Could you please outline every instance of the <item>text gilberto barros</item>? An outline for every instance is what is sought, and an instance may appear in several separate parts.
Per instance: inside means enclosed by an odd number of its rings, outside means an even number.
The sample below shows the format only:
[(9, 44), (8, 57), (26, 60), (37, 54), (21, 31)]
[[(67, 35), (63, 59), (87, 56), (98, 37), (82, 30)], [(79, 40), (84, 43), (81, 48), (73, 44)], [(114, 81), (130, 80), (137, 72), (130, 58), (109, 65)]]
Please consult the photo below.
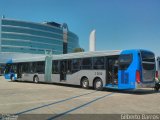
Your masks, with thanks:
[(134, 120), (132, 119), (137, 120), (160, 120), (160, 114), (121, 114), (121, 120)]

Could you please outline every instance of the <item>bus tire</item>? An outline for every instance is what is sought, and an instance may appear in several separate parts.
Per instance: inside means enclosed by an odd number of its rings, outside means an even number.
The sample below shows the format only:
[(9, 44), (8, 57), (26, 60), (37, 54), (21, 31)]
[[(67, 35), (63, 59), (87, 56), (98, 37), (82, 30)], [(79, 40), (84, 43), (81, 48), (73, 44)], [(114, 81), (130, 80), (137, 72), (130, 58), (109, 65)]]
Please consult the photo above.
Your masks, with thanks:
[(89, 82), (88, 78), (83, 78), (81, 82), (82, 89), (83, 88), (88, 89), (89, 87)]
[(94, 82), (94, 89), (99, 91), (103, 90), (103, 83), (101, 79), (99, 78), (97, 78)]
[(154, 89), (157, 93), (158, 92), (160, 88), (160, 83), (156, 83)]
[(14, 80), (14, 76), (12, 75), (10, 79), (11, 79), (12, 83)]
[(37, 75), (35, 77), (34, 75), (33, 81), (34, 83), (38, 83), (39, 81), (39, 79)]

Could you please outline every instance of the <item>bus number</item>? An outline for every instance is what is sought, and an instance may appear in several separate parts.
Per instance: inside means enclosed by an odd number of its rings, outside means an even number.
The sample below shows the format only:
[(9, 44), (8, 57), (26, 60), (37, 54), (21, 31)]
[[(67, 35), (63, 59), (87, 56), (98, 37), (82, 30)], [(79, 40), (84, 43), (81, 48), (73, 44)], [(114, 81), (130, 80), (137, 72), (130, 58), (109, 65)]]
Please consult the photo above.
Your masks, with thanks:
[(95, 75), (102, 75), (102, 72), (95, 72)]

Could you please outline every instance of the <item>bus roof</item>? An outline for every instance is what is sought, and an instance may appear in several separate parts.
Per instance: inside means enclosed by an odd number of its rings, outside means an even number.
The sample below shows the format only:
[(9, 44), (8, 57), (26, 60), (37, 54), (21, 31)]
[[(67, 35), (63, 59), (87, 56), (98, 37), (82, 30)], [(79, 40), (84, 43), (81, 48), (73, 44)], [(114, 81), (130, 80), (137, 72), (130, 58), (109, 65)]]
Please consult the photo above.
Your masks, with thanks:
[(52, 58), (53, 60), (64, 59), (80, 58), (94, 57), (105, 56), (119, 55), (121, 51), (119, 50), (114, 50), (110, 51), (102, 51), (88, 52), (84, 52), (72, 53), (60, 55), (53, 55)]
[[(68, 59), (80, 58), (95, 57), (106, 56), (110, 56), (119, 55), (124, 52), (124, 53), (128, 51), (129, 52), (134, 51), (132, 52), (143, 50), (141, 49), (132, 49), (128, 50), (117, 50), (103, 51), (87, 52), (70, 53), (66, 54), (52, 55), (51, 54), (52, 60)], [(13, 57), (12, 60), (13, 63), (24, 62), (42, 61), (44, 61), (47, 55), (43, 55), (27, 54), (22, 54), (24, 55), (20, 55), (20, 57), (16, 58), (17, 57)], [(145, 50), (143, 51), (147, 51), (149, 50)]]
[[(110, 51), (102, 51), (88, 52), (84, 52), (72, 53), (66, 54), (54, 55), (50, 56), (52, 57), (52, 60), (67, 59), (80, 58), (95, 57), (102, 56), (106, 56), (119, 55), (121, 51), (119, 50), (114, 50)], [(40, 61), (44, 61), (47, 55), (23, 55), (23, 57), (19, 58), (13, 58), (12, 61), (13, 63), (24, 62)]]

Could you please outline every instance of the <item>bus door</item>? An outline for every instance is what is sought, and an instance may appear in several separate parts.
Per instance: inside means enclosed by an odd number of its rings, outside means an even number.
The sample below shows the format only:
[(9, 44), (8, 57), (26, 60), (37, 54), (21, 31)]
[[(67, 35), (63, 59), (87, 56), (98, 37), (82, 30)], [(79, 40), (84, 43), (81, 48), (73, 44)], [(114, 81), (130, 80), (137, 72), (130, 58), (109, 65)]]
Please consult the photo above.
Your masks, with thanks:
[(106, 72), (107, 77), (107, 81), (106, 82), (108, 87), (117, 87), (118, 83), (118, 56), (115, 56), (107, 58), (106, 63), (106, 71), (107, 73)]
[(17, 79), (20, 78), (22, 78), (22, 71), (23, 73), (22, 63), (19, 63), (15, 64), (17, 67), (17, 72), (16, 70), (17, 75)]
[(60, 61), (60, 81), (66, 80), (67, 68), (67, 60), (64, 60)]

